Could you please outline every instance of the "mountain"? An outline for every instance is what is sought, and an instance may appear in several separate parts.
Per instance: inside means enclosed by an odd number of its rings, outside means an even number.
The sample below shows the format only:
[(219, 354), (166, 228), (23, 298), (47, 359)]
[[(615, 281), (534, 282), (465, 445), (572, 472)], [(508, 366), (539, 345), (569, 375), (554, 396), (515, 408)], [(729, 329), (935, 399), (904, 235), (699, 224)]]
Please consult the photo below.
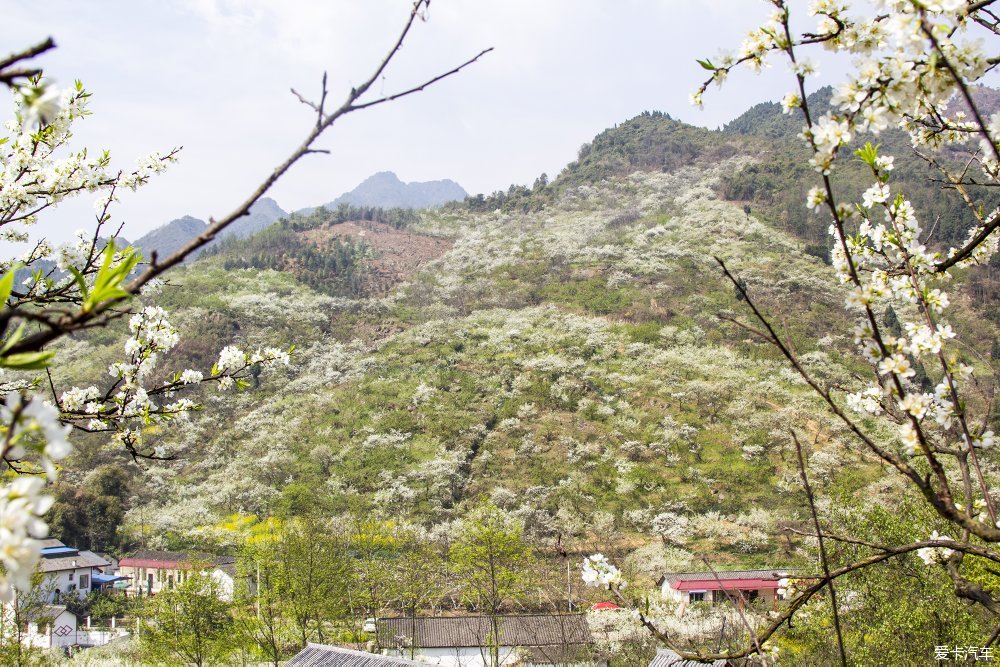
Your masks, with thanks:
[[(748, 221), (742, 207), (717, 195), (721, 179), (759, 160), (755, 139), (694, 128), (663, 115), (645, 114), (599, 135), (559, 178), (523, 195), (528, 206), (495, 204), (473, 211), (473, 202), (421, 210), (397, 227), (377, 220), (340, 220), (332, 210), (327, 221), (303, 226), (290, 218), (241, 243), (225, 243), (172, 276), (178, 289), (164, 291), (161, 300), (182, 336), (165, 369), (211, 367), (223, 345), (299, 347), (292, 369), (261, 377), (259, 387), (191, 418), (182, 431), (149, 432), (148, 437), (179, 457), (170, 467), (171, 485), (146, 484), (137, 501), (156, 534), (182, 544), (191, 530), (237, 512), (266, 516), (314, 510), (336, 516), (349, 511), (390, 513), (392, 519), (432, 526), (460, 519), (485, 496), (521, 516), (534, 539), (584, 540), (596, 516), (621, 540), (645, 540), (653, 520), (668, 511), (691, 520), (690, 549), (708, 548), (733, 564), (777, 554), (785, 547), (777, 524), (796, 513), (801, 501), (778, 483), (796, 474), (795, 462), (783, 454), (783, 424), (814, 423), (823, 456), (852, 463), (858, 474), (841, 488), (852, 493), (880, 473), (840, 446), (842, 430), (768, 349), (717, 318), (718, 311), (740, 312), (739, 296), (720, 274), (711, 255), (721, 256), (745, 281), (759, 303), (786, 321), (799, 353), (832, 383), (851, 384), (855, 355), (849, 340), (830, 350), (815, 343), (831, 330), (850, 329), (830, 267), (803, 252), (799, 239), (756, 218)], [(68, 365), (83, 376), (100, 375), (120, 352), (110, 346)], [(80, 468), (103, 464), (107, 450), (80, 447)], [(381, 174), (363, 189), (399, 179)]]
[(448, 179), (433, 181), (404, 183), (392, 171), (383, 171), (370, 176), (355, 188), (324, 206), (332, 210), (342, 203), (358, 206), (376, 206), (386, 208), (404, 208), (417, 209), (438, 207), (448, 202), (464, 200), (467, 195), (466, 191), (458, 184)]
[[(868, 367), (845, 332), (854, 325), (831, 267), (808, 246), (827, 228), (821, 217), (799, 216), (813, 171), (771, 171), (788, 132), (777, 108), (764, 106), (739, 122), (749, 130), (766, 123), (774, 132), (709, 131), (654, 113), (641, 114), (597, 135), (557, 179), (384, 220), (316, 210), (316, 220), (285, 219), (249, 239), (225, 243), (171, 275), (172, 288), (158, 297), (181, 334), (181, 342), (163, 361), (163, 371), (211, 367), (223, 345), (297, 347), (291, 367), (262, 374), (255, 386), (220, 403), (213, 387), (199, 398), (210, 408), (173, 428), (145, 429), (143, 437), (177, 457), (145, 471), (128, 468), (137, 481), (122, 536), (158, 547), (211, 546), (212, 528), (236, 513), (259, 516), (373, 516), (432, 530), (461, 520), (486, 497), (524, 521), (526, 534), (538, 544), (634, 556), (652, 569), (701, 567), (695, 554), (708, 553), (720, 568), (803, 564), (802, 540), (784, 530), (805, 520), (796, 456), (788, 454), (788, 428), (794, 425), (810, 436), (806, 464), (825, 495), (870, 498), (885, 474), (877, 463), (848, 445), (852, 437), (769, 346), (720, 317), (747, 313), (741, 296), (721, 274), (713, 255), (722, 259), (781, 328), (802, 363), (825, 385), (852, 392)], [(112, 335), (85, 332), (92, 345), (66, 344), (52, 382), (58, 387), (100, 383), (121, 353)], [(989, 356), (997, 325), (972, 311), (958, 287), (949, 317), (976, 358)], [(70, 481), (120, 456), (95, 435), (81, 434), (74, 461), (63, 474)], [(400, 180), (382, 173), (357, 188), (370, 192)], [(844, 187), (867, 187), (848, 173)], [(920, 197), (940, 195), (923, 184)]]
[(204, 221), (190, 216), (186, 216), (174, 220), (151, 231), (137, 240), (134, 245), (143, 251), (144, 256), (149, 257), (155, 251), (161, 258), (169, 255), (176, 251), (197, 235), (204, 231), (207, 225)]
[[(207, 223), (203, 220), (188, 215), (174, 220), (151, 231), (137, 240), (134, 245), (142, 250), (144, 255), (148, 257), (152, 252), (156, 252), (160, 257), (164, 257), (176, 251), (207, 228)], [(261, 198), (250, 210), (250, 214), (237, 220), (219, 234), (209, 247), (221, 240), (231, 237), (240, 238), (248, 237), (261, 231), (287, 214), (272, 198)]]

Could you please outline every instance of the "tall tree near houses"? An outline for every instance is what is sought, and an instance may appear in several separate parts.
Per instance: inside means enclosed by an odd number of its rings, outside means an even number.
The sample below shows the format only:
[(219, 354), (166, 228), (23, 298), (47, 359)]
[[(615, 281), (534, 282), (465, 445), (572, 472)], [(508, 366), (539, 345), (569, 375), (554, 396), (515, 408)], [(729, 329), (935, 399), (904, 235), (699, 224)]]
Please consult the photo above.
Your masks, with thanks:
[(373, 616), (379, 614), (392, 602), (394, 594), (393, 585), (394, 566), (393, 559), (399, 548), (400, 544), (398, 529), (394, 523), (372, 518), (364, 518), (355, 522), (349, 537), (350, 548), (354, 557), (350, 596), (350, 604), (356, 615)]
[(424, 609), (444, 594), (444, 582), (442, 578), (444, 559), (441, 553), (431, 544), (421, 539), (411, 531), (404, 531), (394, 568), (394, 581), (395, 597), (398, 605), (411, 620), (409, 649), (410, 659), (415, 659), (417, 645), (415, 632), (416, 616), (419, 610)]
[(301, 648), (313, 639), (323, 644), (327, 640), (329, 624), (345, 616), (348, 612), (347, 597), (351, 568), (344, 541), (327, 526), (315, 519), (298, 519), (286, 523), (282, 528), (277, 549), (279, 553), (277, 587), (288, 614), (296, 628)]
[(49, 601), (55, 590), (55, 582), (46, 578), (41, 572), (35, 572), (31, 578), (32, 588), (26, 591), (18, 592), (13, 602), (0, 606), (0, 665), (21, 665), (40, 664), (44, 659), (39, 648), (34, 647), (25, 641), (29, 622), (37, 623), (41, 632), (52, 621), (51, 612), (48, 608)]
[(466, 600), (482, 612), (488, 619), (490, 628), (486, 643), (488, 665), (498, 667), (500, 663), (501, 614), (507, 605), (521, 598), (532, 588), (534, 557), (532, 548), (524, 537), (522, 523), (490, 502), (474, 509), (461, 524), (456, 539), (451, 548), (450, 559)]
[(217, 583), (208, 573), (193, 573), (183, 582), (174, 588), (163, 591), (148, 601), (143, 613), (140, 636), (147, 657), (157, 662), (178, 658), (186, 664), (193, 664), (197, 666), (221, 663), (232, 649), (231, 637), (233, 622), (229, 603), (221, 599)]
[(238, 584), (234, 593), (235, 625), (235, 635), (241, 643), (268, 663), (278, 667), (285, 656), (286, 648), (295, 644), (294, 629), (288, 619), (287, 602), (284, 598), (281, 583), (281, 556), (278, 546), (280, 538), (280, 525), (273, 521), (266, 521), (251, 528), (237, 559)]

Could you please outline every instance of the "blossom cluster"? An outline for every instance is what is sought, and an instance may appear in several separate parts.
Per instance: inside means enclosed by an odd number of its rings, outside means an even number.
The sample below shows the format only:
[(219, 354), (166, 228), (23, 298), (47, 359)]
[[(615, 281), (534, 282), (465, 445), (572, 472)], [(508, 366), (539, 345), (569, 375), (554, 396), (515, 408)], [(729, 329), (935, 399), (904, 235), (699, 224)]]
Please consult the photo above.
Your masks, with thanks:
[(619, 569), (609, 562), (607, 558), (602, 554), (595, 554), (585, 558), (582, 564), (582, 579), (587, 585), (594, 586), (617, 586), (622, 587), (624, 583)]
[[(952, 549), (945, 547), (924, 547), (917, 550), (917, 555), (925, 564), (929, 565), (944, 562), (953, 553)], [(954, 541), (946, 535), (939, 535), (937, 531), (933, 531), (929, 538), (932, 541)]]
[(48, 527), (42, 518), (54, 502), (52, 497), (44, 493), (45, 479), (54, 480), (57, 474), (56, 464), (70, 453), (71, 448), (67, 438), (69, 427), (59, 422), (59, 412), (53, 405), (36, 396), (25, 400), (20, 391), (9, 392), (0, 410), (0, 420), (6, 432), (6, 444), (3, 451), (3, 459), (9, 464), (27, 457), (30, 451), (34, 453), (37, 464), (45, 473), (46, 477), (20, 476), (0, 489), (0, 563), (3, 567), (3, 574), (0, 578), (0, 602), (11, 602), (15, 588), (23, 590), (28, 587), (40, 554), (39, 540), (48, 536)]

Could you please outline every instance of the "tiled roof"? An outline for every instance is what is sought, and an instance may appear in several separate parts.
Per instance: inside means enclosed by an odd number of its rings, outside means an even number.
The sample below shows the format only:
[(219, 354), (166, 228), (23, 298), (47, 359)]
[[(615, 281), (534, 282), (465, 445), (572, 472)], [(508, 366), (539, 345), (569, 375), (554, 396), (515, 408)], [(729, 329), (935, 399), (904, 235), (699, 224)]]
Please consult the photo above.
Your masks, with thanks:
[(285, 667), (411, 667), (415, 666), (426, 667), (424, 664), (400, 658), (385, 656), (320, 644), (309, 643), (305, 648), (285, 663)]
[(47, 538), (42, 540), (38, 540), (40, 544), (40, 549), (54, 548), (67, 546), (64, 543), (57, 539), (53, 538)]
[(728, 667), (734, 663), (724, 660), (718, 660), (707, 663), (685, 660), (681, 658), (678, 654), (669, 649), (658, 649), (657, 654), (650, 663), (648, 667), (704, 667), (708, 665), (715, 667)]
[(237, 575), (237, 571), (236, 567), (235, 562), (231, 563), (218, 563), (214, 568), (224, 573), (230, 577), (235, 578)]
[[(473, 647), (487, 645), (491, 630), (490, 618), (483, 616), (408, 618), (382, 618), (377, 620), (377, 633), (379, 644), (386, 649), (412, 645), (424, 648), (459, 647)], [(511, 615), (499, 617), (500, 646), (551, 646), (571, 644), (590, 644), (592, 639), (585, 616), (581, 614), (563, 614), (559, 615)]]
[(79, 553), (69, 556), (50, 558), (42, 558), (39, 563), (39, 571), (45, 573), (91, 567), (102, 567), (111, 564), (104, 559), (90, 551), (80, 551)]
[(45, 605), (39, 608), (29, 608), (25, 610), (25, 614), (28, 620), (34, 622), (40, 619), (55, 619), (68, 609), (62, 605)]
[(599, 664), (594, 662), (592, 647), (586, 644), (573, 644), (569, 645), (524, 647), (518, 652), (524, 652), (524, 665), (576, 665)]

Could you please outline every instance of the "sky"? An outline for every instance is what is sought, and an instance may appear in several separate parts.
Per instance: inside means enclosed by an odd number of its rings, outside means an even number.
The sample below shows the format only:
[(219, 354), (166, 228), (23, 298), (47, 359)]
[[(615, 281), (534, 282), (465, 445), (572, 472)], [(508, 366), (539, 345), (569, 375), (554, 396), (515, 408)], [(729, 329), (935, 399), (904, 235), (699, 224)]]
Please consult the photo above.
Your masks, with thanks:
[[(512, 183), (531, 184), (542, 171), (553, 177), (598, 133), (645, 110), (662, 110), (686, 122), (716, 128), (760, 101), (779, 99), (791, 86), (786, 68), (778, 66), (758, 77), (746, 71), (707, 95), (704, 111), (691, 106), (687, 98), (706, 74), (694, 61), (738, 46), (744, 34), (767, 15), (769, 3), (746, 0), (433, 0), (425, 21), (418, 22), (399, 55), (372, 91), (378, 95), (404, 89), (453, 67), (489, 46), (495, 50), (471, 67), (413, 96), (341, 118), (317, 144), (332, 154), (307, 156), (268, 193), (287, 211), (330, 201), (377, 171), (392, 170), (405, 182), (452, 178), (472, 193), (505, 189)], [(315, 117), (289, 91), (294, 88), (309, 98), (317, 93), (325, 70), (334, 104), (371, 73), (396, 38), (408, 14), (410, 0), (105, 0), (101, 2), (4, 0), (5, 53), (52, 35), (59, 47), (36, 60), (58, 85), (81, 79), (92, 94), (91, 115), (75, 129), (74, 146), (111, 150), (114, 166), (127, 169), (148, 152), (182, 146), (179, 162), (137, 193), (126, 193), (112, 215), (132, 240), (178, 216), (221, 217), (238, 204), (304, 137)], [(39, 222), (53, 240), (66, 240), (74, 230), (93, 227), (92, 195), (64, 205)]]

